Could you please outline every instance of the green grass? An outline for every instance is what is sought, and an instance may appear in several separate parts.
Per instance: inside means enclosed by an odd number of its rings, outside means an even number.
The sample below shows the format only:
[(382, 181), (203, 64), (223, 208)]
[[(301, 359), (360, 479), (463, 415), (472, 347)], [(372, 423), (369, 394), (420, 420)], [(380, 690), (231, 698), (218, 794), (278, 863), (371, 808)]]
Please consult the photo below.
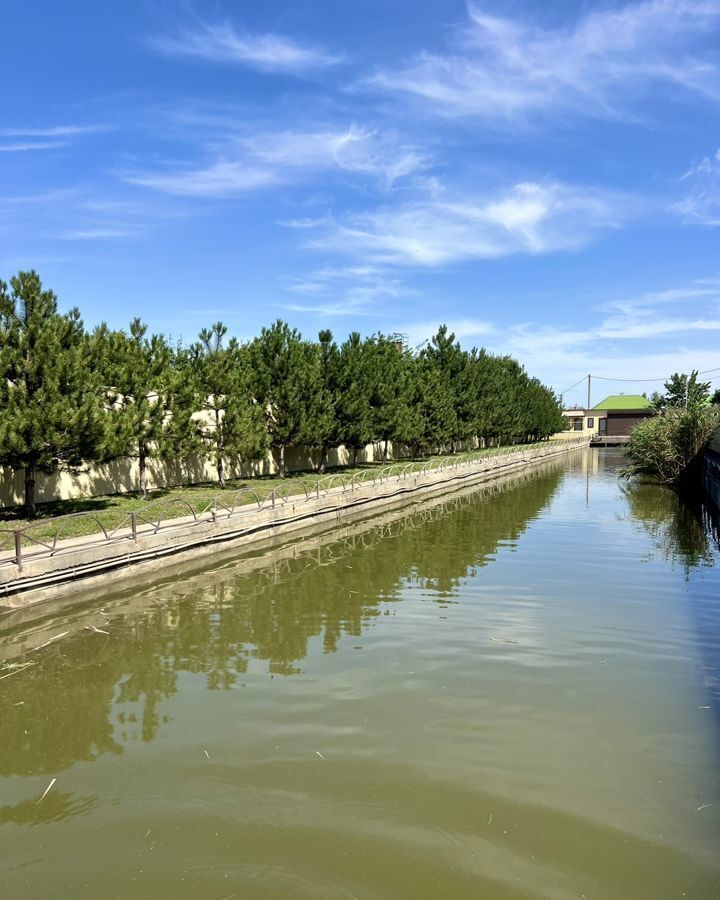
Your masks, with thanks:
[[(447, 457), (438, 456), (419, 459), (373, 463), (355, 467), (342, 467), (329, 470), (323, 475), (312, 472), (293, 473), (284, 478), (266, 476), (230, 481), (224, 491), (215, 484), (167, 488), (151, 491), (146, 500), (136, 493), (130, 493), (51, 502), (38, 505), (36, 518), (32, 520), (23, 517), (21, 508), (0, 510), (0, 550), (14, 549), (13, 529), (31, 527), (30, 533), (35, 540), (51, 542), (56, 536), (60, 539), (90, 535), (102, 531), (101, 525), (108, 531), (129, 524), (129, 514), (135, 512), (147, 520), (165, 520), (190, 514), (189, 504), (197, 515), (210, 510), (214, 500), (227, 506), (249, 504), (257, 502), (249, 490), (238, 497), (239, 492), (250, 488), (261, 501), (267, 498), (273, 490), (294, 494), (303, 493), (298, 481), (309, 491), (320, 481), (331, 487), (341, 483), (337, 475), (347, 480), (354, 475), (360, 479), (387, 467), (409, 464), (412, 470), (418, 470), (431, 461)], [(453, 459), (457, 461), (493, 455), (512, 449), (504, 447), (454, 454)], [(32, 546), (33, 542), (24, 535), (23, 546)], [(533, 445), (520, 445), (524, 450)]]

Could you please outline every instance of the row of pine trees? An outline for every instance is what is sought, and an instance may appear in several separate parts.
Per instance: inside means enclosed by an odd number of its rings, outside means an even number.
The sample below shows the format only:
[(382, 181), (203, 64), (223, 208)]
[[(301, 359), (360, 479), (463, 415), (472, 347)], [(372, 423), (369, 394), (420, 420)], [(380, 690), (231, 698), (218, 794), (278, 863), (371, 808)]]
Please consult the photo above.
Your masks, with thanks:
[(32, 270), (0, 283), (0, 464), (24, 472), (26, 514), (35, 514), (35, 474), (128, 456), (139, 459), (140, 492), (147, 492), (147, 463), (152, 457), (181, 458), (200, 453), (214, 459), (222, 487), (229, 463), (259, 459), (272, 451), (284, 475), (288, 448), (312, 449), (317, 467), (324, 470), (329, 449), (345, 444), (355, 455), (370, 442), (403, 444), (414, 454), (450, 450), (475, 442), (484, 445), (539, 440), (563, 428), (556, 396), (510, 357), (463, 350), (445, 326), (416, 354), (381, 333), (364, 340), (355, 332), (338, 346), (329, 330), (321, 331), (317, 341), (308, 341), (286, 323), (279, 320), (245, 344), (229, 336), (222, 322), (202, 331), (193, 345), (171, 344), (163, 335), (150, 334), (138, 318), (123, 332), (102, 325), (88, 333), (77, 309), (60, 314), (56, 297)]

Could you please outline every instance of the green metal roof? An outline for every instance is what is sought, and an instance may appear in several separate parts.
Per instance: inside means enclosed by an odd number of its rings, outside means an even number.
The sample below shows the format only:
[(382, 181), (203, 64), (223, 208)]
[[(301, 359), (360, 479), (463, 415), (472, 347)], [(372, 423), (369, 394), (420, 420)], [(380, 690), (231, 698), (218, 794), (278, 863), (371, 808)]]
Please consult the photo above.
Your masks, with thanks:
[(649, 400), (641, 395), (610, 395), (592, 408), (596, 410), (637, 410), (649, 408), (652, 406)]

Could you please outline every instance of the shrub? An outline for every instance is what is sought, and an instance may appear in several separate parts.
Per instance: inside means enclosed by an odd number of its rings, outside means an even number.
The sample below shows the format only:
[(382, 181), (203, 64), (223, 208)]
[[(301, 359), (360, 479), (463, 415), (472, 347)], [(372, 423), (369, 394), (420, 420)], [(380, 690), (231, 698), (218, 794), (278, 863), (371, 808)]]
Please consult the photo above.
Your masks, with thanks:
[(716, 405), (684, 409), (680, 408), (669, 408), (663, 413), (639, 423), (632, 431), (627, 450), (630, 462), (622, 474), (630, 476), (638, 475), (647, 477), (664, 484), (675, 485), (690, 477), (698, 467), (705, 449), (714, 431), (720, 427), (720, 409)]

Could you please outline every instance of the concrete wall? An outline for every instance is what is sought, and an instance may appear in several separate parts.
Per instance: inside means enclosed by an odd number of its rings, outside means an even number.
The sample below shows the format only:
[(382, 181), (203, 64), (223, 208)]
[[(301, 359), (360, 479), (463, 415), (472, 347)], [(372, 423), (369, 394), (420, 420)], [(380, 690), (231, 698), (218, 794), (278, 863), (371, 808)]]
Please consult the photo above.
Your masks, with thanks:
[[(137, 459), (123, 458), (107, 464), (86, 466), (76, 473), (61, 471), (48, 475), (38, 473), (36, 480), (37, 502), (46, 502), (122, 493), (139, 490), (139, 469)], [(217, 482), (217, 468), (208, 458), (192, 457), (187, 460), (170, 462), (154, 459), (148, 461), (148, 488)], [(22, 504), (24, 493), (23, 472), (0, 467), (0, 507), (10, 507)], [(226, 478), (238, 478), (275, 474), (278, 470), (277, 460), (270, 453), (265, 459), (255, 463), (226, 465)], [(286, 464), (289, 471), (300, 471), (315, 468), (319, 463), (319, 452), (312, 452), (302, 449), (289, 449), (286, 454)], [(331, 467), (353, 463), (353, 452), (343, 447), (329, 450), (327, 465)], [(383, 459), (384, 443), (371, 444), (358, 453), (358, 462), (371, 462)], [(389, 442), (388, 449), (390, 458), (407, 456), (407, 449)]]
[(720, 510), (720, 429), (718, 429), (710, 442), (708, 450), (705, 457), (705, 489), (717, 509)]

